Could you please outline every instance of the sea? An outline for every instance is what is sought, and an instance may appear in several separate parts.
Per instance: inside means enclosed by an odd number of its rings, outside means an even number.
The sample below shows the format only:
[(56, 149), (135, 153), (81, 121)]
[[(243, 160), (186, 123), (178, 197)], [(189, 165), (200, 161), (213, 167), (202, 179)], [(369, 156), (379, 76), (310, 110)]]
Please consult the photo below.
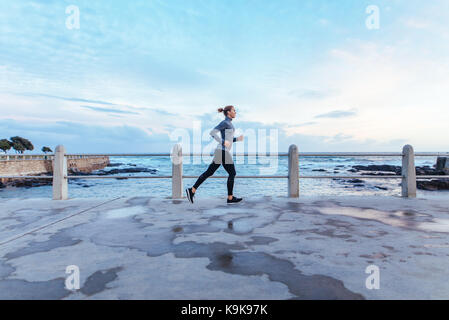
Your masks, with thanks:
[[(100, 198), (146, 196), (166, 198), (171, 198), (171, 179), (123, 179), (123, 177), (138, 176), (170, 176), (172, 168), (170, 156), (149, 156), (147, 157), (110, 157), (110, 161), (113, 166), (104, 168), (105, 172), (115, 169), (140, 168), (155, 169), (155, 172), (120, 173), (115, 175), (118, 179), (69, 179), (69, 198)], [(262, 196), (287, 197), (288, 183), (287, 178), (265, 179), (238, 178), (238, 176), (260, 175), (281, 176), (288, 176), (288, 158), (284, 156), (270, 157), (252, 156), (248, 157), (236, 156), (234, 160), (236, 167), (237, 176), (234, 187), (234, 195), (241, 197), (258, 197)], [(382, 195), (397, 196), (401, 195), (400, 179), (373, 179), (369, 178), (355, 183), (347, 179), (300, 179), (300, 196), (335, 195)], [(361, 175), (348, 171), (355, 165), (401, 165), (401, 157), (352, 157), (348, 156), (334, 157), (324, 157), (299, 157), (299, 168), (300, 176), (323, 175)], [(52, 198), (52, 187), (49, 185), (36, 187), (9, 187), (0, 189), (0, 198)], [(215, 179), (209, 178), (199, 187), (195, 199), (211, 197), (227, 197), (226, 179)], [(189, 176), (198, 176), (208, 168), (211, 158), (191, 157), (188, 160), (184, 157), (183, 174)], [(415, 157), (416, 166), (433, 166), (436, 162), (436, 157)], [(418, 190), (419, 195), (428, 197), (445, 195), (449, 197), (449, 191), (428, 191)], [(183, 178), (184, 188), (192, 186), (197, 179)], [(222, 165), (213, 175), (217, 176), (228, 176)]]

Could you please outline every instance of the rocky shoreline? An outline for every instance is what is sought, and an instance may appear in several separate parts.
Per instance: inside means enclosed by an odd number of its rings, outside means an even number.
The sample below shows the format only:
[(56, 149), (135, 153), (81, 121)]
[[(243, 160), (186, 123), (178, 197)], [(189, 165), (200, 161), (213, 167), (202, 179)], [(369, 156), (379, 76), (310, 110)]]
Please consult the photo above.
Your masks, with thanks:
[[(356, 165), (346, 171), (362, 175), (373, 176), (395, 175), (399, 175), (398, 176), (402, 174), (402, 166), (384, 165), (370, 165), (366, 166), (360, 165)], [(439, 179), (435, 178), (433, 179), (429, 179), (417, 180), (417, 188), (423, 190), (432, 191), (445, 190), (449, 190), (449, 178), (443, 178)], [(429, 166), (425, 166), (419, 167), (419, 165), (416, 169), (416, 176), (437, 175), (447, 175), (447, 171), (441, 169), (433, 168)], [(345, 180), (359, 186), (364, 181), (359, 179)], [(377, 187), (381, 189), (383, 187)]]
[[(129, 168), (115, 169), (107, 170), (103, 169), (97, 170), (90, 172), (81, 171), (75, 168), (68, 168), (68, 174), (74, 176), (89, 176), (96, 175), (100, 176), (111, 175), (116, 175), (126, 173), (145, 173), (156, 174), (157, 170), (142, 167), (138, 167), (134, 164), (127, 164), (133, 167)], [(38, 178), (31, 179), (5, 179), (5, 181), (0, 181), (0, 188), (13, 187), (23, 187), (27, 188), (43, 186), (52, 185), (52, 179)], [(110, 163), (105, 167), (117, 167), (123, 165), (123, 163)], [(51, 176), (51, 173), (44, 174), (37, 174), (33, 176)], [(69, 180), (69, 183), (77, 183), (79, 184), (78, 180)], [(126, 179), (126, 176), (120, 176), (115, 179)]]
[[(127, 165), (131, 167), (125, 168), (118, 168), (106, 170), (102, 169), (89, 172), (80, 171), (75, 168), (69, 168), (69, 175), (78, 176), (89, 176), (96, 175), (100, 176), (111, 175), (116, 175), (130, 173), (145, 173), (156, 174), (158, 170), (142, 167), (138, 167), (134, 164), (110, 163), (106, 167), (117, 167)], [(354, 165), (349, 169), (345, 171), (356, 174), (370, 176), (401, 175), (402, 170), (401, 166), (387, 165)], [(0, 182), (0, 188), (11, 187), (23, 187), (28, 188), (48, 185), (52, 185), (52, 179), (44, 179), (35, 178), (31, 179), (11, 179), (5, 182)], [(449, 190), (449, 178), (433, 179), (417, 180), (417, 188), (423, 190), (432, 191), (445, 190)], [(427, 166), (417, 167), (416, 168), (416, 176), (429, 175), (447, 175), (447, 171)], [(364, 180), (355, 178), (353, 179), (332, 179), (348, 186), (357, 187), (367, 187)], [(345, 166), (340, 165), (335, 167), (332, 173), (337, 174), (346, 169)], [(374, 185), (372, 188), (378, 190), (389, 190), (385, 186)], [(82, 184), (85, 187), (89, 187), (78, 180), (69, 180), (70, 183)], [(314, 172), (329, 172), (328, 170), (322, 169), (313, 169)], [(115, 179), (127, 179), (127, 176), (119, 176)], [(52, 174), (40, 174), (43, 176), (48, 176)]]

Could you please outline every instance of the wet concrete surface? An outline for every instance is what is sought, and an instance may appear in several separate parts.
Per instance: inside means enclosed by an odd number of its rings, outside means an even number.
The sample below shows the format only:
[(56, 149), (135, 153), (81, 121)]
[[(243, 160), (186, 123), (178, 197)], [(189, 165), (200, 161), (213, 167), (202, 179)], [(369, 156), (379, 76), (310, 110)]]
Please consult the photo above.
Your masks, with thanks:
[[(0, 213), (0, 298), (5, 299), (449, 299), (449, 284), (446, 280), (449, 261), (449, 201), (445, 199), (406, 199), (391, 197), (306, 197), (297, 199), (279, 198), (248, 199), (239, 205), (227, 206), (217, 199), (199, 199), (192, 205), (186, 200), (176, 200), (141, 197), (112, 199), (73, 199), (65, 201), (54, 201), (43, 199), (30, 199), (22, 201), (0, 200), (3, 209)], [(64, 286), (67, 265), (77, 265), (80, 270), (80, 290), (67, 290)], [(380, 268), (381, 286), (377, 291), (365, 287), (367, 275), (364, 270), (373, 263)]]
[(4, 280), (0, 281), (0, 300), (29, 300), (52, 299), (52, 300), (65, 298), (71, 293), (64, 288), (64, 278), (61, 278), (42, 282), (38, 281), (28, 282), (28, 281), (12, 279), (13, 280)]
[(106, 285), (114, 280), (118, 277), (117, 273), (123, 269), (121, 267), (112, 268), (107, 270), (101, 270), (97, 271), (88, 277), (82, 288), (80, 288), (81, 292), (86, 295), (90, 296), (103, 291), (106, 289)]

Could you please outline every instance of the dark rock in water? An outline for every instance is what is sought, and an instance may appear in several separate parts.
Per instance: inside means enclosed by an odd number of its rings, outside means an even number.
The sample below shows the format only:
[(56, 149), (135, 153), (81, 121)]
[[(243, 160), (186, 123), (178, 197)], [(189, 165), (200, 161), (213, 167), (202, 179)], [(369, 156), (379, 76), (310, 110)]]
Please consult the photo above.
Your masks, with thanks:
[(351, 180), (347, 180), (347, 182), (352, 183), (356, 183), (361, 184), (359, 183), (364, 183), (364, 181), (359, 179), (349, 179)]
[[(128, 173), (145, 172), (154, 174), (158, 171), (156, 169), (138, 168), (113, 169), (108, 171), (100, 170), (97, 173), (93, 172), (83, 172), (75, 168), (68, 168), (68, 174), (74, 176), (111, 175), (122, 173)], [(52, 179), (35, 178), (29, 179), (8, 179), (0, 183), (0, 188), (11, 187), (23, 187), (27, 188), (52, 185)], [(72, 180), (68, 179), (70, 184), (76, 184), (84, 188), (87, 188), (91, 186), (78, 182), (76, 178)], [(45, 176), (52, 175), (52, 173), (48, 174), (41, 174), (36, 176)], [(127, 179), (127, 177), (117, 177), (117, 179)]]
[(445, 172), (445, 174), (449, 174), (449, 157), (438, 157), (437, 160), (435, 167), (436, 165), (436, 170)]
[(71, 175), (81, 176), (100, 175), (98, 176), (107, 175), (113, 175), (123, 173), (139, 173), (144, 172), (154, 174), (158, 171), (155, 169), (150, 169), (141, 167), (137, 167), (135, 168), (126, 168), (118, 169), (104, 170), (102, 169), (95, 172), (95, 171), (90, 173), (82, 172), (74, 168), (70, 170)]
[(421, 167), (416, 167), (416, 174), (419, 175), (445, 175), (445, 173), (443, 170), (439, 170), (432, 168), (428, 166), (425, 166)]
[[(344, 188), (365, 187), (364, 182), (363, 180), (357, 179), (349, 179), (333, 178), (332, 180), (336, 181), (341, 184), (344, 185)], [(350, 184), (352, 185), (347, 185)]]
[(339, 171), (335, 171), (332, 173), (339, 173)]
[(31, 179), (14, 179), (9, 181), (5, 184), (6, 186), (19, 187), (24, 187), (26, 188), (43, 186), (50, 185), (52, 185), (52, 179), (45, 179), (33, 178)]
[(128, 168), (118, 169), (114, 169), (107, 171), (101, 170), (96, 173), (96, 175), (111, 175), (123, 173), (139, 173), (144, 172), (154, 174), (158, 171), (155, 169), (151, 169), (139, 167), (135, 167), (137, 168)]
[(87, 172), (83, 172), (76, 168), (70, 168), (68, 169), (68, 173), (69, 175), (78, 176), (85, 176), (92, 175), (91, 173)]
[(128, 163), (127, 165), (135, 167), (138, 166), (136, 164)]
[(346, 166), (343, 165), (337, 165), (336, 168), (342, 168)]
[(449, 179), (433, 179), (431, 180), (418, 180), (417, 183), (417, 188), (423, 190), (432, 191), (445, 190), (449, 190)]
[(347, 171), (349, 172), (353, 172), (354, 173), (358, 171), (359, 170), (353, 169), (348, 169)]
[[(366, 166), (360, 165), (356, 165), (352, 167), (353, 169), (347, 171), (355, 172), (362, 171), (366, 171), (361, 173), (363, 175), (370, 175), (374, 176), (391, 175), (392, 172), (396, 175), (402, 175), (402, 166), (384, 165), (370, 165)], [(445, 175), (445, 172), (441, 170), (437, 170), (428, 166), (424, 166), (420, 167), (416, 167), (416, 175)]]
[(179, 227), (175, 227), (171, 230), (174, 230), (172, 231), (176, 233), (184, 231), (183, 230), (183, 228), (178, 226)]
[(375, 186), (375, 188), (382, 190), (388, 190), (388, 188), (379, 186)]
[(385, 165), (370, 165), (366, 166), (360, 165), (356, 165), (351, 167), (357, 171), (372, 171), (389, 172), (393, 172), (396, 174), (401, 174), (401, 170), (402, 170), (401, 166)]
[(123, 165), (123, 163), (110, 163), (106, 166), (109, 167), (117, 167)]
[(323, 169), (314, 169), (311, 171), (318, 172), (327, 172), (327, 170)]

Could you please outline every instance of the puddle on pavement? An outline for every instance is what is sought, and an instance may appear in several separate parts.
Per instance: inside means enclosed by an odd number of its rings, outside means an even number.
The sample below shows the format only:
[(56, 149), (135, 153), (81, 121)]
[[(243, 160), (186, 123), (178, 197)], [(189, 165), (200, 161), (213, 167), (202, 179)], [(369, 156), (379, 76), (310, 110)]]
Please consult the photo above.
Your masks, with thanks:
[[(396, 227), (411, 228), (423, 231), (440, 232), (449, 233), (449, 220), (445, 219), (431, 219), (429, 215), (415, 213), (408, 211), (403, 211), (389, 212), (372, 209), (366, 209), (354, 207), (344, 207), (336, 206), (334, 207), (322, 207), (317, 209), (320, 213), (330, 215), (340, 215), (363, 219), (373, 220)], [(415, 220), (418, 218), (422, 218), (423, 217), (429, 217), (431, 220), (423, 222)]]
[(105, 270), (101, 270), (97, 271), (88, 277), (86, 281), (80, 291), (84, 294), (89, 296), (103, 291), (107, 289), (107, 284), (113, 281), (118, 277), (117, 273), (123, 269), (123, 267), (118, 267)]
[(252, 230), (258, 226), (253, 220), (244, 218), (243, 219), (239, 219), (226, 221), (218, 220), (214, 220), (210, 222), (210, 226), (223, 230), (239, 234), (244, 234), (252, 232)]
[(242, 234), (251, 232), (253, 229), (257, 227), (252, 221), (251, 219), (239, 219), (228, 222), (228, 228), (234, 232), (237, 233)]
[(437, 219), (433, 219), (433, 222), (426, 222), (418, 223), (417, 226), (419, 229), (427, 231), (436, 232), (449, 233), (449, 220), (447, 219), (441, 219), (435, 218)]
[[(260, 276), (264, 274), (268, 275), (270, 281), (280, 282), (286, 285), (291, 293), (295, 295), (295, 299), (365, 299), (362, 295), (349, 290), (344, 286), (343, 282), (334, 278), (322, 275), (305, 275), (300, 271), (296, 269), (294, 264), (290, 261), (277, 258), (265, 253), (249, 252), (240, 252), (245, 248), (240, 245), (232, 245), (216, 242), (215, 243), (203, 244), (188, 241), (173, 246), (171, 251), (178, 258), (192, 258), (205, 257), (209, 258), (210, 264), (205, 267), (210, 270), (245, 276)], [(267, 241), (270, 239), (261, 239)]]
[(73, 246), (79, 244), (82, 240), (73, 238), (61, 232), (57, 232), (59, 233), (54, 234), (47, 240), (38, 242), (32, 241), (25, 247), (19, 249), (13, 252), (9, 252), (3, 256), (7, 259), (13, 259), (32, 254), (43, 252), (48, 252), (54, 249)]
[(117, 209), (110, 210), (105, 213), (105, 217), (109, 219), (114, 219), (123, 218), (135, 215), (143, 214), (147, 212), (147, 208), (140, 206), (135, 206), (131, 207), (128, 207)]
[(72, 292), (65, 289), (65, 278), (59, 278), (53, 280), (38, 282), (30, 282), (23, 280), (11, 279), (0, 281), (0, 299), (16, 300), (20, 299), (33, 300), (38, 300), (45, 299), (50, 300), (57, 299), (61, 299), (71, 294)]
[(214, 208), (216, 209), (211, 209), (205, 210), (201, 213), (204, 215), (209, 216), (220, 216), (228, 214), (240, 214), (238, 213), (245, 214), (249, 214), (252, 210), (245, 209), (241, 209), (235, 208), (231, 209), (223, 208), (224, 209), (218, 208)]

